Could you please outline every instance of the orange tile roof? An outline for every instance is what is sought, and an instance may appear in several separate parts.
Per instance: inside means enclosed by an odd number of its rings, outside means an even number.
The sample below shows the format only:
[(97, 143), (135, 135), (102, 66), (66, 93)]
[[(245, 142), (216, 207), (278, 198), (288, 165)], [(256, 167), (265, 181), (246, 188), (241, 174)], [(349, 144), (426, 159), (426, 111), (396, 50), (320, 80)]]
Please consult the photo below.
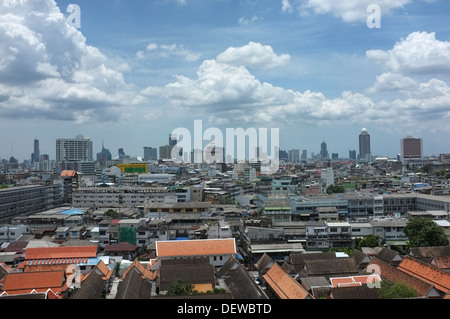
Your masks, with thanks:
[(59, 294), (67, 289), (65, 282), (65, 275), (64, 271), (44, 271), (42, 272), (27, 272), (9, 273), (5, 278), (3, 287), (3, 291), (8, 295), (26, 294), (36, 292), (47, 292), (49, 288), (55, 293)]
[(99, 274), (102, 278), (102, 280), (106, 280), (105, 281), (110, 279), (113, 273), (113, 270), (108, 267), (102, 260), (100, 260), (94, 269), (86, 275), (82, 277), (81, 281), (85, 280), (92, 272), (97, 271), (101, 273)]
[(60, 176), (63, 177), (75, 177), (77, 175), (77, 171), (73, 170), (65, 170), (61, 172)]
[(22, 269), (23, 267), (23, 272), (27, 272), (46, 271), (51, 271), (62, 270), (66, 271), (68, 267), (68, 263), (60, 264), (53, 264), (47, 265), (41, 264), (33, 265), (29, 265), (25, 263), (21, 263), (17, 268)]
[(44, 259), (67, 258), (82, 258), (97, 257), (97, 246), (59, 246), (57, 247), (48, 247), (32, 248), (28, 248), (25, 253), (25, 260), (38, 259)]
[(450, 274), (444, 271), (433, 265), (425, 263), (414, 258), (409, 256), (405, 256), (403, 260), (398, 266), (397, 268), (402, 271), (422, 280), (435, 286), (439, 290), (447, 294), (450, 290)]
[(235, 241), (233, 237), (226, 239), (212, 239), (194, 240), (172, 241), (156, 241), (156, 252), (158, 257), (190, 256), (220, 255), (234, 254), (236, 251)]
[(270, 286), (278, 296), (282, 299), (304, 299), (312, 297), (298, 282), (287, 274), (279, 265), (275, 263), (267, 272), (263, 277)]
[(401, 270), (387, 263), (376, 258), (373, 258), (368, 266), (374, 270), (376, 266), (378, 267), (379, 275), (384, 279), (391, 282), (397, 282), (399, 281), (411, 287), (416, 291), (419, 296), (426, 296), (430, 291), (433, 287), (432, 285)]
[(140, 273), (142, 278), (147, 279), (154, 280), (156, 277), (156, 272), (148, 269), (144, 266), (136, 259), (131, 265), (127, 268), (122, 276), (122, 280), (124, 280), (131, 269), (136, 268)]

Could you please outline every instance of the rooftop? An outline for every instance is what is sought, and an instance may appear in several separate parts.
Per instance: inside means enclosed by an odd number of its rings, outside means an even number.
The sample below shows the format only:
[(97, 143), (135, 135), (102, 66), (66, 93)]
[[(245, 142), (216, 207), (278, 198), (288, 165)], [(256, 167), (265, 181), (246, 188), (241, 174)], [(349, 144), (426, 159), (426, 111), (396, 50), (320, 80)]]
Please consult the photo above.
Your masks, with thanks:
[(210, 239), (196, 240), (174, 241), (156, 241), (156, 252), (158, 257), (185, 256), (196, 256), (221, 255), (236, 254), (236, 248), (235, 241), (232, 237), (228, 239)]

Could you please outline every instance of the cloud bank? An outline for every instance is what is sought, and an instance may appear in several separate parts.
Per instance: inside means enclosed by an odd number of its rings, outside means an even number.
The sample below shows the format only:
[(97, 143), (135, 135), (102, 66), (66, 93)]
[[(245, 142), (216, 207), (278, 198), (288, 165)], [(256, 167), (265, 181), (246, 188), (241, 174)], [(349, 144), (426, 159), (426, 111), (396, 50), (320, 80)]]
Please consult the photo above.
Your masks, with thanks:
[[(446, 82), (433, 76), (439, 74), (446, 66), (436, 67), (436, 56), (441, 62), (450, 52), (447, 42), (438, 41), (432, 33), (418, 32), (412, 34), (396, 43), (391, 50), (370, 50), (366, 52), (367, 62), (377, 62), (385, 72), (381, 74), (374, 80), (374, 84), (363, 92), (343, 91), (339, 97), (331, 98), (326, 96), (321, 92), (290, 90), (259, 80), (248, 68), (269, 66), (274, 69), (280, 68), (289, 63), (288, 55), (274, 53), (273, 47), (252, 42), (241, 47), (230, 48), (217, 55), (216, 59), (204, 60), (197, 70), (197, 77), (191, 78), (181, 75), (177, 75), (174, 82), (168, 84), (163, 88), (148, 87), (142, 94), (162, 96), (175, 106), (199, 114), (208, 114), (212, 123), (224, 124), (239, 123), (250, 125), (297, 125), (304, 123), (320, 125), (335, 124), (361, 124), (371, 122), (377, 125), (400, 129), (417, 128), (419, 122), (424, 127), (432, 127), (450, 130), (445, 123), (450, 119), (450, 89)], [(423, 82), (414, 78), (414, 74), (419, 71), (433, 75), (430, 80)], [(416, 46), (421, 39), (427, 39), (427, 50), (418, 54)], [(387, 93), (391, 95), (382, 97)]]
[(0, 3), (0, 116), (4, 118), (41, 118), (71, 121), (82, 123), (88, 121), (115, 120), (121, 117), (121, 107), (132, 105), (139, 99), (134, 88), (125, 82), (123, 74), (108, 66), (110, 61), (96, 48), (86, 44), (86, 40), (81, 31), (68, 24), (65, 17), (53, 1), (25, 1), (4, 1)]

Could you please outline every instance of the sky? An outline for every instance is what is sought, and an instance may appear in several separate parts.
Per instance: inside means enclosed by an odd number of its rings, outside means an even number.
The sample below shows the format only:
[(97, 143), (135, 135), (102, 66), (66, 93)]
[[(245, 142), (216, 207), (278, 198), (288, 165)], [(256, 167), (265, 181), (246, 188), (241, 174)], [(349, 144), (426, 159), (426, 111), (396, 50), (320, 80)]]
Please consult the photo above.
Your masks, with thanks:
[(201, 120), (203, 129), (217, 128), (225, 133), (226, 128), (279, 128), (279, 146), (284, 150), (297, 149), (318, 154), (323, 140), (327, 143), (329, 153), (338, 153), (340, 157), (348, 157), (349, 149), (358, 151), (358, 135), (363, 127), (371, 134), (372, 155), (394, 157), (400, 153), (400, 139), (407, 136), (422, 137), (425, 156), (450, 152), (450, 0), (436, 0), (169, 0), (5, 0), (0, 2), (0, 159), (8, 159), (13, 156), (21, 161), (31, 158), (34, 138), (40, 140), (40, 153), (55, 158), (55, 142), (57, 138), (73, 138), (80, 134), (93, 140), (95, 155), (103, 145), (115, 156), (121, 147), (128, 156), (143, 156), (143, 146), (157, 147), (168, 144), (169, 134), (177, 128), (185, 128), (193, 133), (194, 121)]

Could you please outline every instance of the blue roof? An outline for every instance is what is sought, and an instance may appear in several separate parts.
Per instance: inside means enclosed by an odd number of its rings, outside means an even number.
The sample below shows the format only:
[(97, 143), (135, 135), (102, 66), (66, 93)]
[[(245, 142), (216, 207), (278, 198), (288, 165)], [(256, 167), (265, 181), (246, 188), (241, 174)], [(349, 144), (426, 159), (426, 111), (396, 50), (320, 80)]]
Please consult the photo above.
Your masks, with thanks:
[(60, 212), (61, 214), (70, 215), (84, 214), (84, 211), (77, 209), (72, 209), (68, 210)]

